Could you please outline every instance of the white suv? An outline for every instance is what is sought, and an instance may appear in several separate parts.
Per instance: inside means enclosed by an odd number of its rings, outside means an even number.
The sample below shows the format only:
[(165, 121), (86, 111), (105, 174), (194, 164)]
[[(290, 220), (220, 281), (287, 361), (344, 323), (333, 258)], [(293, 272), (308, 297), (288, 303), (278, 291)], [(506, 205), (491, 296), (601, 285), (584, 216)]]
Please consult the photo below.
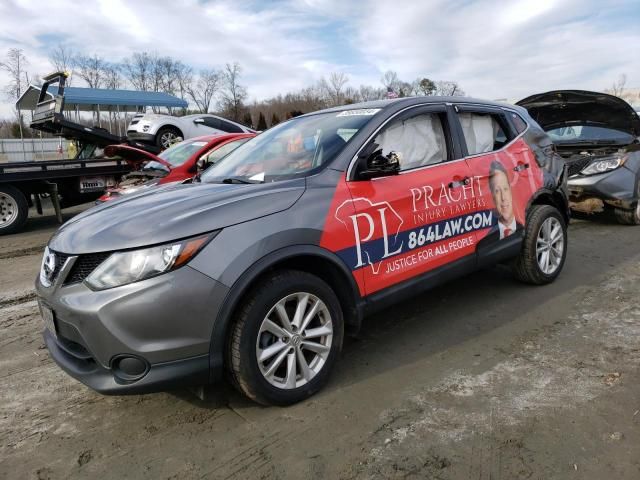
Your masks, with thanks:
[(166, 149), (173, 144), (182, 140), (205, 135), (228, 133), (256, 133), (251, 128), (215, 115), (207, 114), (200, 114), (178, 117), (161, 114), (140, 114), (135, 115), (127, 129), (127, 135), (128, 139), (154, 144), (162, 149)]

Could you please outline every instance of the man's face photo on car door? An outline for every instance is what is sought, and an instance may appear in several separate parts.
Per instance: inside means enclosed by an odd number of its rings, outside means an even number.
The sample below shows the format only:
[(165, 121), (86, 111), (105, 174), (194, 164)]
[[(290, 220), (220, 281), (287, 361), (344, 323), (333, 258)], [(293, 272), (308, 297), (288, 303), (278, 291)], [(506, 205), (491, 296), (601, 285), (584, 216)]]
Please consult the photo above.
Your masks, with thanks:
[(513, 198), (509, 178), (506, 170), (502, 164), (498, 161), (493, 161), (490, 166), (489, 179), (489, 186), (498, 216), (498, 225), (500, 233), (500, 239), (507, 237), (515, 232), (519, 227), (516, 221), (513, 205)]

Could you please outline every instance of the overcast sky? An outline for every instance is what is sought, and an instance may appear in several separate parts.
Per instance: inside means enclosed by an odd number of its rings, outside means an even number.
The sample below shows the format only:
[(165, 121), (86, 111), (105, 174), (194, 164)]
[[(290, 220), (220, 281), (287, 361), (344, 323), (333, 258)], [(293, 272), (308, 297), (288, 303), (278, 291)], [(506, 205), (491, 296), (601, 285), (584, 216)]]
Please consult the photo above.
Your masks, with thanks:
[[(477, 0), (365, 0), (234, 1), (106, 0), (84, 1), (57, 0), (50, 2), (19, 0), (0, 0), (0, 58), (12, 47), (23, 48), (33, 74), (50, 73), (49, 53), (59, 42), (88, 55), (95, 53), (109, 61), (118, 61), (136, 51), (147, 51), (179, 58), (196, 68), (222, 67), (226, 62), (239, 62), (244, 70), (242, 82), (248, 87), (250, 99), (260, 99), (304, 87), (335, 70), (346, 73), (354, 87), (364, 84), (379, 86), (382, 72), (395, 69), (403, 81), (425, 76), (437, 80), (456, 80), (469, 95), (490, 99), (505, 98), (516, 99), (542, 91), (567, 88), (604, 90), (625, 72), (628, 87), (640, 87), (640, 11), (638, 0)], [(0, 116), (8, 116), (11, 107), (4, 99), (0, 106)], [(6, 85), (6, 76), (0, 72), (0, 86)]]

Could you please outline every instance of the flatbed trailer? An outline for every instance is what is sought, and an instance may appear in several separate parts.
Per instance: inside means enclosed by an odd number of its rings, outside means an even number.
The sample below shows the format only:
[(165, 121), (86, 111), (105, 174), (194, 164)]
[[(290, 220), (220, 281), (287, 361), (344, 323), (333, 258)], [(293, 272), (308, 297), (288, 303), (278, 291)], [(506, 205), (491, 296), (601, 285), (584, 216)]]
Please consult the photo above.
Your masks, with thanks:
[(39, 197), (45, 193), (50, 196), (59, 222), (62, 222), (61, 209), (92, 201), (102, 195), (107, 187), (116, 185), (123, 175), (131, 171), (130, 165), (123, 159), (97, 159), (80, 159), (27, 162), (0, 163), (0, 235), (19, 232), (27, 221), (29, 207), (35, 205), (39, 214), (43, 213)]
[[(131, 144), (126, 138), (115, 135), (100, 127), (89, 127), (69, 121), (64, 115), (64, 87), (66, 75), (60, 71), (45, 78), (33, 116), (31, 128), (79, 142), (82, 146), (74, 159), (61, 160), (0, 163), (0, 235), (19, 232), (24, 226), (28, 217), (29, 207), (35, 206), (39, 214), (43, 212), (40, 201), (42, 195), (46, 194), (50, 196), (59, 222), (62, 222), (61, 209), (92, 201), (101, 196), (108, 187), (116, 185), (123, 175), (131, 171), (131, 166), (123, 159), (95, 158), (95, 152), (109, 145), (125, 143)], [(58, 90), (52, 97), (48, 90), (49, 86), (58, 83)], [(134, 144), (138, 148), (149, 148), (149, 146)]]
[(123, 176), (132, 170), (131, 166), (123, 159), (98, 158), (97, 151), (113, 144), (125, 144), (154, 153), (159, 153), (158, 147), (130, 140), (123, 136), (114, 135), (102, 127), (90, 127), (71, 121), (65, 115), (65, 85), (67, 74), (63, 72), (56, 72), (46, 77), (38, 95), (30, 127), (53, 135), (78, 142), (81, 146), (75, 158), (64, 160), (0, 163), (0, 235), (18, 232), (22, 229), (28, 218), (29, 207), (35, 206), (38, 213), (42, 213), (41, 202), (41, 195), (50, 195), (58, 220), (62, 222), (61, 209), (92, 201), (100, 197), (108, 187), (116, 185)]

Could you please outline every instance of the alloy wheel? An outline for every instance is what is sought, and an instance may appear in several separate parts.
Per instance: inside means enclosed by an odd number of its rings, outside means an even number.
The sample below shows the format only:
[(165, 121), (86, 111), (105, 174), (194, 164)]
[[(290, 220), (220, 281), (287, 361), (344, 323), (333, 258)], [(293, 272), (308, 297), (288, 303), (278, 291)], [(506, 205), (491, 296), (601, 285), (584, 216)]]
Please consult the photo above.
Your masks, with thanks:
[(160, 138), (160, 142), (163, 148), (168, 148), (172, 146), (177, 141), (178, 137), (174, 132), (169, 131), (164, 133), (163, 133)]
[(18, 215), (18, 205), (14, 198), (7, 194), (0, 191), (0, 228), (10, 225), (15, 221)]
[(278, 388), (288, 390), (303, 386), (313, 379), (323, 368), (330, 353), (333, 339), (333, 322), (326, 304), (315, 295), (305, 292), (299, 292), (287, 296), (278, 301), (270, 310), (261, 323), (256, 342), (256, 356), (260, 371), (265, 379), (272, 385)]
[(562, 226), (559, 220), (554, 217), (549, 217), (543, 222), (538, 233), (536, 244), (536, 256), (539, 268), (547, 275), (552, 275), (559, 267), (562, 261), (564, 249), (564, 234)]

